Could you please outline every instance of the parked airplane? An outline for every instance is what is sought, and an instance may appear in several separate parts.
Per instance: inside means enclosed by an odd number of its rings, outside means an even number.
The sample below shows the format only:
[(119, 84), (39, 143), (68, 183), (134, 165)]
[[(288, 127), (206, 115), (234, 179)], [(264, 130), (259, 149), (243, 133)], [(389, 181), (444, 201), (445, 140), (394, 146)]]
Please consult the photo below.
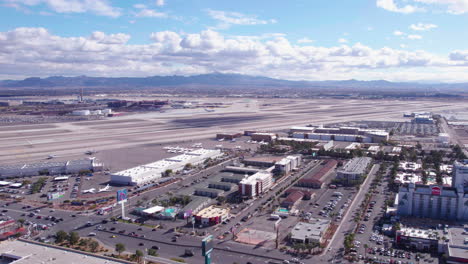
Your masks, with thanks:
[(88, 193), (95, 193), (96, 188), (95, 190), (95, 188), (90, 188), (92, 189), (84, 190), (82, 192), (83, 194)]
[(98, 191), (98, 193), (101, 192), (105, 192), (112, 191), (109, 189), (111, 189), (109, 185), (107, 185), (107, 186), (101, 189), (101, 187)]
[(207, 112), (213, 112), (216, 110), (212, 109), (209, 109), (205, 108), (203, 109)]
[(85, 154), (90, 155), (97, 153), (98, 151), (93, 150), (89, 150), (85, 152)]
[(52, 159), (58, 157), (57, 155), (51, 154), (52, 155), (48, 155), (47, 159)]

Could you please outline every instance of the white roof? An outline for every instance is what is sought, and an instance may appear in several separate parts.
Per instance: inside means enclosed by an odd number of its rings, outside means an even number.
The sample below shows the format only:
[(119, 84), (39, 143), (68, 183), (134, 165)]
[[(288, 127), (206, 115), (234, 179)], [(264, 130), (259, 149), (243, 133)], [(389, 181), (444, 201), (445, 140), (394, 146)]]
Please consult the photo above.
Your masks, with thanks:
[(0, 186), (4, 186), (12, 184), (11, 182), (4, 181), (0, 181)]
[(155, 207), (148, 208), (142, 211), (143, 213), (148, 214), (152, 214), (163, 211), (164, 209), (164, 207), (160, 206), (153, 206)]
[(56, 177), (55, 176), (54, 181), (66, 180), (70, 177), (66, 176), (58, 176), (60, 177)]
[(18, 188), (22, 186), (24, 184), (20, 183), (14, 183), (9, 186), (14, 187)]

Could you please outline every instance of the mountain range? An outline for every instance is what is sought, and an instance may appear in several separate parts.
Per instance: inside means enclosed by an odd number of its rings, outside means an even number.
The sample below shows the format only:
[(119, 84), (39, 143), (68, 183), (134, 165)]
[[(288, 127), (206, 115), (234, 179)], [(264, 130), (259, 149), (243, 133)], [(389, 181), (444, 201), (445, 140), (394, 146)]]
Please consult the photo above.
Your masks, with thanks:
[(328, 81), (295, 81), (237, 74), (233, 74), (212, 73), (190, 76), (161, 76), (139, 77), (94, 77), (82, 76), (72, 77), (54, 76), (45, 78), (33, 77), (22, 80), (8, 80), (0, 81), (0, 87), (11, 88), (51, 88), (84, 87), (117, 88), (141, 88), (183, 86), (194, 85), (194, 86), (223, 87), (244, 87), (246, 86), (254, 88), (310, 88), (361, 89), (366, 90), (370, 89), (385, 90), (391, 89), (406, 90), (420, 90), (425, 89), (438, 92), (452, 90), (465, 91), (468, 87), (468, 83), (437, 83), (433, 84), (409, 82), (391, 82), (383, 80), (367, 81), (354, 80)]

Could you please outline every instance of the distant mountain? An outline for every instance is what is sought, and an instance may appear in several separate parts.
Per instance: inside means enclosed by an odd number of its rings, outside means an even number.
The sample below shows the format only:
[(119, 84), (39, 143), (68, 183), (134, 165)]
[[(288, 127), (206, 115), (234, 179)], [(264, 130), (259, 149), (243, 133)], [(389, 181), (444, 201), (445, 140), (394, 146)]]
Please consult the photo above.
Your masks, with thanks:
[(352, 80), (334, 81), (294, 81), (277, 79), (265, 77), (236, 74), (230, 74), (212, 73), (192, 76), (162, 76), (140, 77), (118, 77), (114, 78), (104, 77), (94, 77), (82, 76), (72, 77), (54, 76), (46, 78), (33, 77), (22, 80), (10, 80), (0, 81), (0, 87), (11, 88), (39, 88), (43, 87), (54, 88), (81, 87), (120, 88), (143, 88), (160, 87), (183, 86), (193, 85), (200, 87), (204, 86), (211, 87), (245, 87), (260, 88), (264, 87), (277, 88), (329, 88), (340, 89), (351, 88), (367, 90), (370, 89), (379, 89), (417, 90), (426, 89), (432, 92), (437, 92), (441, 93), (440, 89), (446, 90), (451, 89), (464, 90), (468, 87), (468, 83), (448, 84), (429, 84), (405, 82), (391, 82), (383, 80), (367, 81)]

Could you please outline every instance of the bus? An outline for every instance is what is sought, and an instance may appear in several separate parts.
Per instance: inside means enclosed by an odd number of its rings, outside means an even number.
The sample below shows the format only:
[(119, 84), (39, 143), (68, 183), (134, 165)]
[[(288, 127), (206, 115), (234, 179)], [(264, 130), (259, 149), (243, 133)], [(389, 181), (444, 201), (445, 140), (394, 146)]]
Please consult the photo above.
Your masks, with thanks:
[(107, 214), (111, 212), (113, 208), (112, 204), (111, 206), (109, 206), (98, 209), (98, 213), (99, 215), (103, 215)]

